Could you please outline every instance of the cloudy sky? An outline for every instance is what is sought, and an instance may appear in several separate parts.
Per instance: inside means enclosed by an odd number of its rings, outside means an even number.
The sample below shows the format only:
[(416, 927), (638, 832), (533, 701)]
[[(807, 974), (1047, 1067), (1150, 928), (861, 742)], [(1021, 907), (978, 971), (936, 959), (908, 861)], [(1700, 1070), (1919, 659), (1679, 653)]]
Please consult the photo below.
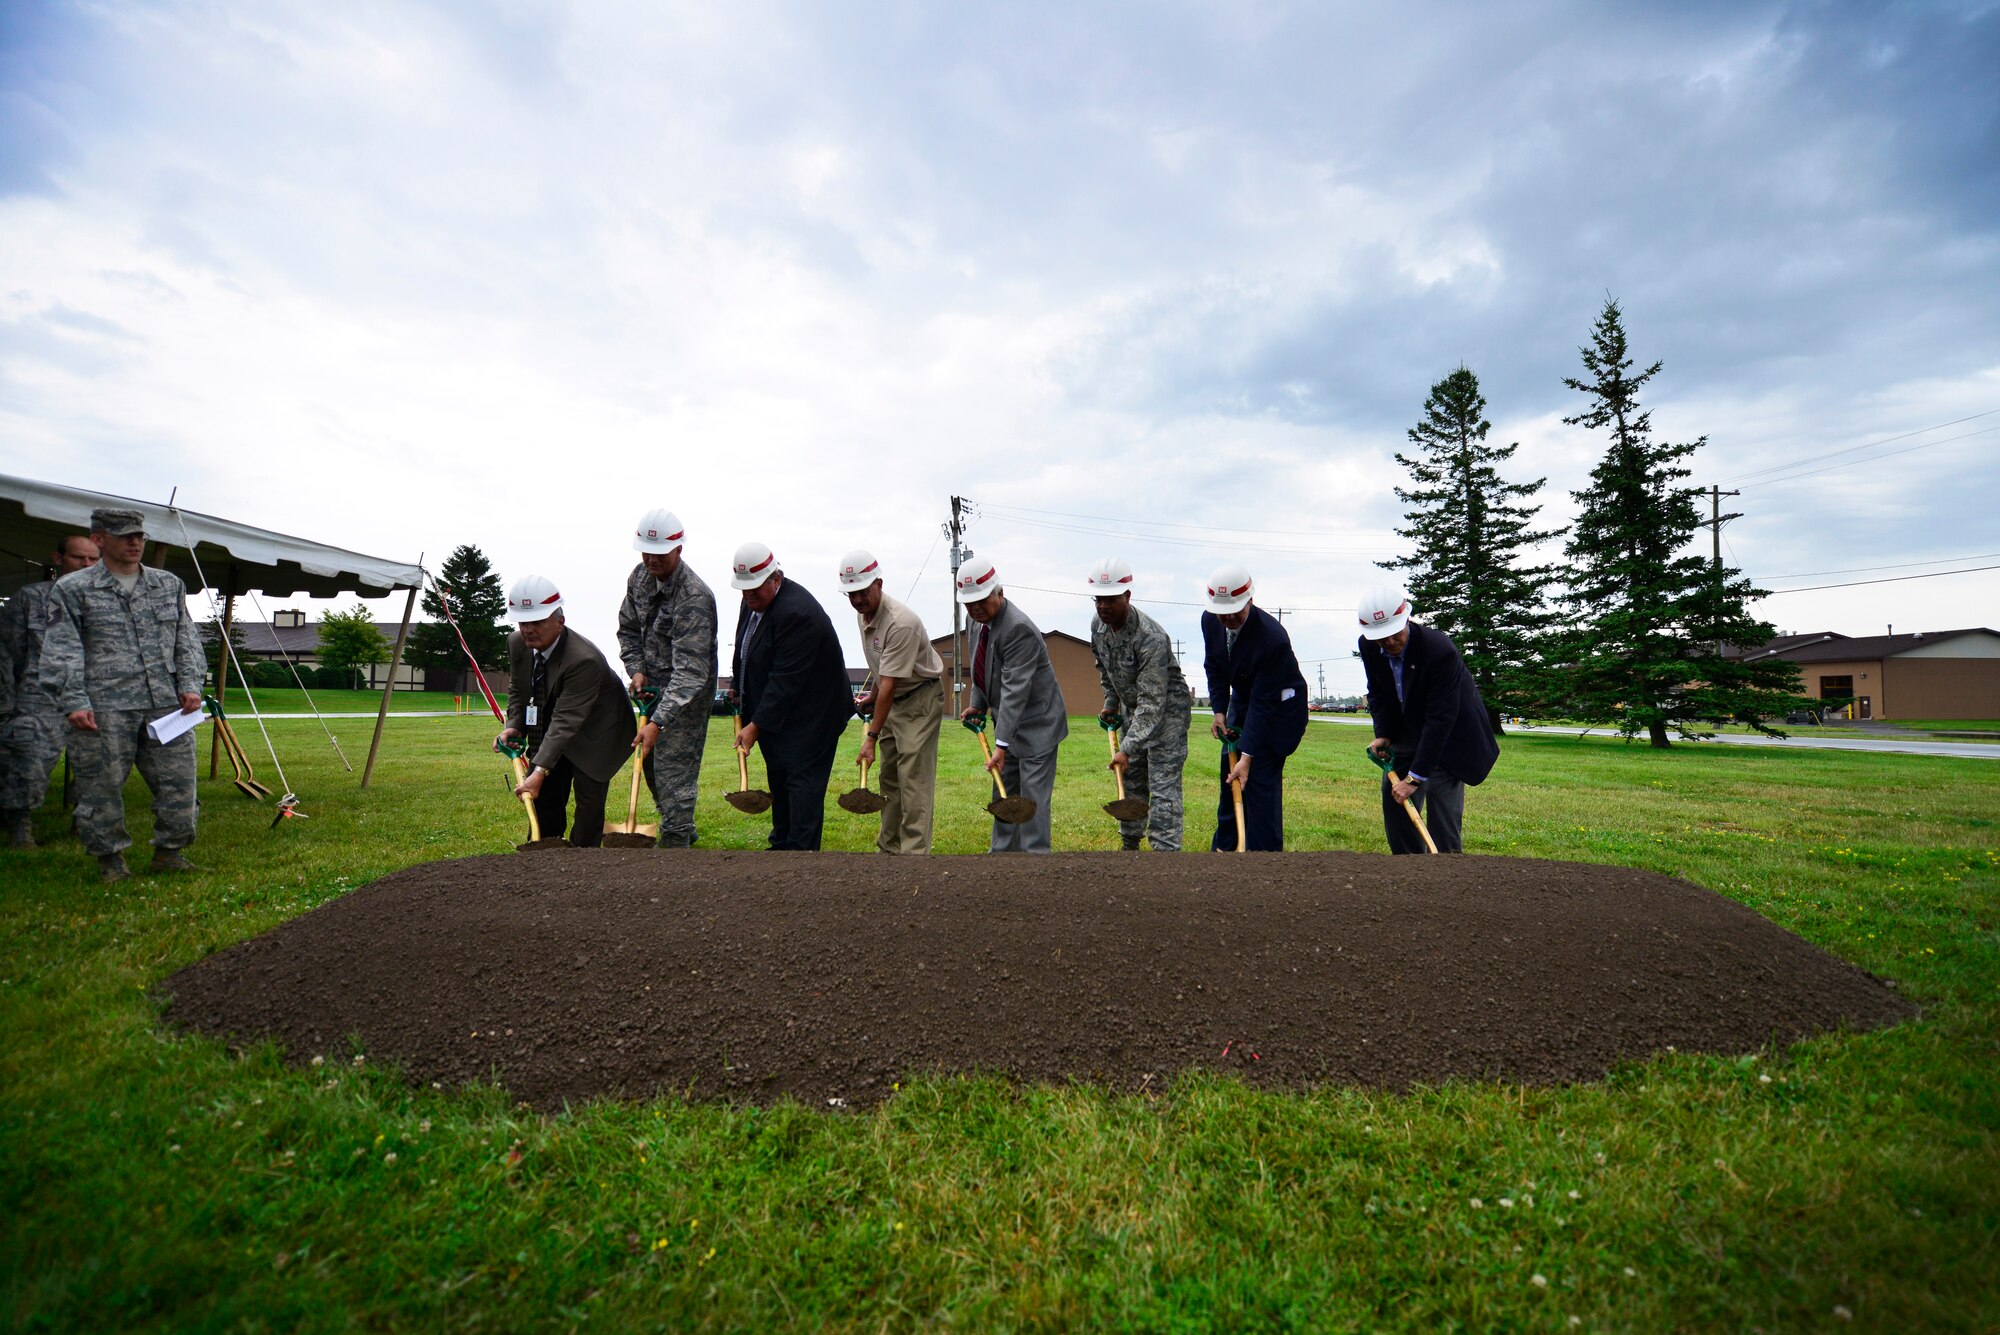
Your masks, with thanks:
[[(687, 523), (689, 561), (716, 586), (738, 542), (765, 539), (860, 650), (830, 571), (847, 547), (869, 546), (936, 631), (950, 625), (943, 519), (953, 494), (976, 502), (968, 539), (1043, 627), (1088, 633), (1080, 582), (1093, 557), (1122, 553), (1198, 669), (1195, 597), (1214, 564), (1242, 559), (1329, 690), (1357, 689), (1348, 608), (1397, 544), (1394, 458), (1432, 383), (1462, 363), (1480, 375), (1498, 441), (1520, 441), (1514, 477), (1548, 477), (1546, 518), (1562, 523), (1603, 442), (1560, 421), (1581, 403), (1563, 383), (1607, 293), (1621, 301), (1638, 358), (1666, 362), (1648, 400), (1661, 436), (1707, 439), (1692, 480), (1740, 489), (1724, 557), (1775, 590), (2000, 564), (2000, 7), (1992, 3), (911, 4), (30, 2), (0, 8), (0, 470), (202, 510), (404, 561), (477, 542), (508, 577), (539, 570), (561, 583), (584, 633), (607, 640), (639, 512), (668, 505)], [(1860, 633), (2000, 623), (2000, 570), (1776, 595), (1759, 607), (1780, 629)]]

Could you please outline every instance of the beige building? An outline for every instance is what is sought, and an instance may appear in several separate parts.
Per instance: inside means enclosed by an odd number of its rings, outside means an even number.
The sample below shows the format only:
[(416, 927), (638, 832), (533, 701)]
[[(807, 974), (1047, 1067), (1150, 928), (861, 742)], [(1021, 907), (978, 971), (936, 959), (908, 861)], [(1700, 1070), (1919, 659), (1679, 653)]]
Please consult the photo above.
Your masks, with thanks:
[(1832, 632), (1780, 637), (1747, 658), (1782, 658), (1799, 664), (1805, 693), (1856, 719), (1917, 720), (2000, 720), (2000, 634), (1986, 628), (1852, 638)]

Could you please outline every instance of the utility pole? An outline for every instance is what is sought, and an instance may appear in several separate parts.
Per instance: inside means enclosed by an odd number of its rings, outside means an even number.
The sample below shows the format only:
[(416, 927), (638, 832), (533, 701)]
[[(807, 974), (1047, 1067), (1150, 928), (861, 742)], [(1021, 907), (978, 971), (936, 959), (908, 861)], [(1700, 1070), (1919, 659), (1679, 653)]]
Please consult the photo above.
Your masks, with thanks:
[(1174, 641), (1174, 650), (1177, 660), (1177, 665), (1184, 657), (1183, 641), (1177, 637)]
[[(1711, 518), (1706, 525), (1712, 529), (1712, 573), (1715, 586), (1716, 605), (1715, 614), (1719, 629), (1723, 602), (1723, 587), (1720, 532), (1723, 524), (1743, 515), (1739, 512), (1724, 514), (1719, 511), (1720, 499), (1725, 496), (1732, 497), (1741, 495), (1739, 490), (1724, 492), (1714, 485), (1710, 487), (1711, 498)], [(1719, 636), (1714, 647), (1719, 658), (1724, 652), (1724, 641)]]
[(1327, 697), (1325, 681), (1325, 670), (1323, 661), (1318, 667), (1318, 698), (1320, 703), (1324, 703)]
[(962, 622), (962, 607), (956, 596), (957, 578), (961, 565), (973, 555), (972, 549), (962, 546), (965, 500), (958, 496), (951, 496), (951, 518), (942, 528), (951, 541), (950, 560), (952, 583), (953, 634), (952, 639), (952, 683), (949, 711), (954, 718), (963, 708), (961, 677), (964, 662)]

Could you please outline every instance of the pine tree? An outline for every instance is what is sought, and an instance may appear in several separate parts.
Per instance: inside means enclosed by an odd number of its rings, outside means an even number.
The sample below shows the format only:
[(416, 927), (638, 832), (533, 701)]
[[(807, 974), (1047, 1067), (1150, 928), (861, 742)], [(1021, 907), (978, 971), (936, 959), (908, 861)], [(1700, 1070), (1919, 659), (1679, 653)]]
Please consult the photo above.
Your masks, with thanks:
[(1379, 563), (1385, 569), (1406, 571), (1406, 588), (1421, 619), (1453, 638), (1479, 688), (1495, 735), (1502, 733), (1501, 714), (1524, 709), (1533, 693), (1531, 683), (1539, 639), (1554, 619), (1543, 592), (1551, 577), (1552, 567), (1518, 565), (1523, 551), (1561, 532), (1530, 530), (1540, 506), (1520, 504), (1540, 491), (1546, 479), (1514, 484), (1502, 480), (1495, 465), (1512, 457), (1519, 444), (1495, 447), (1485, 444), (1491, 426), (1476, 375), (1463, 365), (1432, 386), (1419, 421), (1407, 434), (1421, 455), (1394, 457), (1411, 471), (1413, 489), (1396, 488), (1408, 527), (1395, 530), (1412, 544), (1410, 554)]
[(414, 666), (459, 673), (461, 694), (466, 688), (469, 675), (457, 635), (445, 621), (446, 609), (438, 594), (441, 588), (451, 599), (450, 610), (481, 669), (491, 671), (505, 664), (507, 630), (501, 623), (506, 601), (501, 579), (478, 546), (467, 544), (457, 547), (443, 565), (434, 587), (423, 594), (422, 609), (433, 621), (412, 626), (407, 653)]
[(1587, 378), (1566, 378), (1564, 384), (1588, 397), (1589, 407), (1564, 423), (1609, 432), (1609, 445), (1585, 489), (1573, 494), (1581, 509), (1567, 542), (1569, 627), (1564, 675), (1569, 710), (1590, 721), (1615, 722), (1628, 739), (1643, 730), (1654, 747), (1667, 747), (1669, 727), (1684, 739), (1712, 736), (1697, 725), (1735, 721), (1778, 736), (1763, 720), (1795, 706), (1799, 679), (1796, 665), (1775, 658), (1753, 663), (1719, 654), (1722, 641), (1746, 650), (1769, 642), (1775, 629), (1749, 615), (1747, 601), (1763, 595), (1739, 571), (1705, 560), (1689, 548), (1701, 517), (1684, 462), (1706, 443), (1706, 436), (1681, 445), (1654, 441), (1638, 392), (1662, 370), (1657, 361), (1635, 376), (1617, 301), (1608, 299), (1581, 354)]

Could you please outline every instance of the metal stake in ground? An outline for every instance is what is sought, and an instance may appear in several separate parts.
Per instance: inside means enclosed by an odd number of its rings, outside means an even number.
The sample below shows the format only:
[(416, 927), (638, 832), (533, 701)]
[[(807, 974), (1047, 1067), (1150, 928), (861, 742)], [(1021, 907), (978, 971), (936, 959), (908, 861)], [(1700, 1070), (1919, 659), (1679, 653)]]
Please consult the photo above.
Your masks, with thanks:
[[(642, 775), (642, 767), (647, 763), (649, 753), (635, 749), (627, 818), (623, 823), (615, 826), (607, 822), (602, 841), (603, 847), (650, 847), (656, 842), (657, 825), (640, 825), (638, 821), (638, 797)], [(659, 691), (648, 686), (633, 694), (634, 705), (642, 720), (648, 716), (657, 702)]]
[[(553, 848), (571, 847), (569, 841), (559, 837), (544, 839), (532, 797), (520, 793), (519, 798), (526, 811), (529, 824), (530, 840), (516, 845), (518, 851), (540, 851)], [(527, 771), (524, 759), (526, 748), (525, 739), (510, 744), (496, 743), (494, 748), (509, 757), (514, 782), (512, 788), (517, 789), (527, 780)]]
[[(1008, 796), (999, 768), (988, 769), (999, 797), (985, 807), (988, 813), (1001, 823), (1014, 824), (1026, 823), (1035, 817), (1038, 807), (1034, 801), (1021, 796)], [(983, 715), (973, 715), (962, 723), (978, 736), (983, 756), (987, 764), (991, 764), (992, 750), (985, 734), (986, 720)]]
[[(1105, 812), (1120, 821), (1142, 821), (1149, 814), (1150, 806), (1146, 800), (1127, 797), (1123, 771), (1114, 764), (1111, 768), (1117, 783), (1117, 800), (1104, 805)], [(1113, 714), (1099, 718), (1099, 724), (1106, 732), (1111, 754), (1115, 761), (1118, 752), (1118, 736), (1122, 723), (1122, 716)]]
[(867, 789), (869, 762), (864, 757), (858, 760), (861, 771), (861, 786), (839, 796), (837, 802), (842, 809), (854, 814), (877, 814), (884, 809), (886, 802), (882, 796)]
[[(1426, 824), (1416, 809), (1406, 801), (1400, 804), (1421, 836), (1429, 854), (1437, 854), (1439, 851), (1428, 831)], [(1364, 748), (1364, 752), (1392, 783), (1402, 781), (1402, 777), (1393, 772), (1390, 756), (1378, 753), (1372, 746)]]
[(740, 791), (724, 793), (725, 800), (734, 808), (747, 814), (758, 814), (768, 811), (772, 805), (773, 799), (767, 791), (749, 789), (747, 773), (747, 748), (738, 743), (736, 748), (739, 764)]

